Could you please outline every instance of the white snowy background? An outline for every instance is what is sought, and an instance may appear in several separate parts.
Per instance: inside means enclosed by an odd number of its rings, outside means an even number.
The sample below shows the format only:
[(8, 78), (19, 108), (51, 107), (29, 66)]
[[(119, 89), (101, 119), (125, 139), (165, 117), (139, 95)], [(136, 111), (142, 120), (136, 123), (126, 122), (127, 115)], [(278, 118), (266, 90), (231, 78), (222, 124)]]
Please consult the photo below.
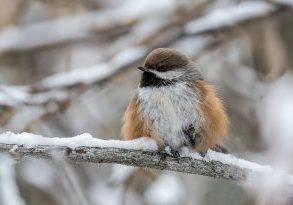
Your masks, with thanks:
[[(289, 0), (198, 0), (191, 1), (161, 0), (156, 1), (146, 0), (84, 0), (1, 0), (0, 13), (0, 143), (24, 144), (65, 145), (73, 148), (80, 145), (125, 147), (133, 149), (156, 150), (156, 146), (144, 138), (132, 143), (103, 140), (118, 140), (122, 115), (139, 82), (139, 72), (135, 68), (152, 48), (164, 46), (175, 48), (191, 56), (196, 62), (205, 79), (216, 86), (229, 115), (230, 124), (228, 137), (225, 143), (234, 156), (268, 166), (262, 166), (239, 160), (230, 156), (215, 155), (210, 151), (207, 156), (207, 160), (219, 160), (225, 163), (233, 163), (243, 167), (264, 170), (276, 169), (280, 172), (268, 172), (261, 177), (253, 178), (253, 183), (239, 183), (232, 181), (165, 171), (155, 171), (151, 173), (136, 168), (117, 165), (77, 164), (57, 161), (24, 161), (16, 164), (8, 155), (0, 155), (0, 205), (141, 205), (235, 205), (266, 205), (293, 204), (293, 194), (283, 182), (292, 182), (292, 178), (284, 177), (284, 173), (293, 173), (293, 76), (292, 72), (293, 58), (293, 2)], [(25, 132), (34, 134), (12, 134)]]

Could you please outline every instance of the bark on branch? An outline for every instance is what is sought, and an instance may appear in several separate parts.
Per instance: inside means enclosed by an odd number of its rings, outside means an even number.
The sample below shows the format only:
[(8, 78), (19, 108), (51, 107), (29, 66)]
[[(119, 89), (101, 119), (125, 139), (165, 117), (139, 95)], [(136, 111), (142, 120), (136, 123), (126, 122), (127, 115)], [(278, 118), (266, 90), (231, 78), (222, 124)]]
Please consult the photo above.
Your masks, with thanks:
[(134, 150), (115, 148), (85, 147), (80, 147), (73, 149), (62, 146), (39, 146), (35, 147), (21, 146), (10, 144), (0, 144), (0, 153), (8, 153), (18, 160), (39, 159), (47, 159), (68, 160), (74, 162), (99, 163), (114, 163), (132, 166), (153, 168), (163, 170), (167, 170), (212, 177), (236, 180), (240, 180), (241, 181), (246, 179), (249, 173), (254, 171), (243, 168), (223, 163), (219, 161), (206, 161), (203, 159), (195, 159), (188, 157), (174, 158), (164, 153), (160, 153), (148, 151)]

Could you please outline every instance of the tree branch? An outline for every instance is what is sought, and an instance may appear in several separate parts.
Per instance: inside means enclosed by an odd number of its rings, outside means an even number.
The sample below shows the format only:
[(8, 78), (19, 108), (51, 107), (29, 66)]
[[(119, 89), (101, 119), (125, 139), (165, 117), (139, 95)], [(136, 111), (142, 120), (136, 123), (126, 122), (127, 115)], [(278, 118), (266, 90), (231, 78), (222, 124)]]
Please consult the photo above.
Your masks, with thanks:
[[(175, 158), (165, 153), (157, 152), (156, 144), (150, 138), (141, 138), (131, 141), (107, 140), (96, 139), (87, 134), (85, 134), (71, 138), (48, 138), (27, 133), (19, 134), (8, 133), (0, 134), (0, 153), (8, 153), (19, 161), (25, 160), (38, 159), (68, 160), (72, 162), (97, 163), (116, 163), (131, 166), (152, 168), (206, 176), (240, 181), (249, 180), (259, 176), (259, 174), (268, 173), (274, 171), (272, 168), (240, 159), (230, 155), (209, 151), (204, 158), (197, 153), (186, 149), (181, 149), (181, 158)], [(292, 185), (291, 176), (288, 175), (288, 183)]]
[(168, 156), (167, 154), (148, 151), (133, 150), (118, 148), (87, 147), (78, 147), (74, 149), (62, 146), (44, 146), (46, 145), (32, 147), (24, 146), (19, 146), (11, 144), (0, 144), (0, 152), (9, 153), (15, 158), (19, 160), (38, 159), (46, 159), (69, 160), (73, 162), (100, 163), (114, 163), (140, 167), (147, 167), (151, 168), (181, 172), (186, 173), (195, 174), (213, 177), (237, 180), (244, 180), (249, 172), (249, 170), (238, 167), (237, 166), (224, 164), (218, 161), (212, 161), (208, 162), (201, 159), (194, 159), (187, 157), (183, 157), (178, 159)]

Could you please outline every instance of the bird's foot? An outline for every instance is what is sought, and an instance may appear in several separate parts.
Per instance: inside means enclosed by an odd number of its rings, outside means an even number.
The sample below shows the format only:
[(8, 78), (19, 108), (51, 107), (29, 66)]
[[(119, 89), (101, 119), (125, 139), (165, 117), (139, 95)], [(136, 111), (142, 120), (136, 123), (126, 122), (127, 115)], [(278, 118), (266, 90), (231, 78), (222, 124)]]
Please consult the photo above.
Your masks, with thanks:
[(175, 158), (179, 158), (180, 156), (180, 155), (179, 151), (168, 146), (165, 148), (165, 152), (170, 156)]
[(201, 154), (199, 155), (204, 158), (207, 153), (207, 151), (201, 151), (197, 153)]

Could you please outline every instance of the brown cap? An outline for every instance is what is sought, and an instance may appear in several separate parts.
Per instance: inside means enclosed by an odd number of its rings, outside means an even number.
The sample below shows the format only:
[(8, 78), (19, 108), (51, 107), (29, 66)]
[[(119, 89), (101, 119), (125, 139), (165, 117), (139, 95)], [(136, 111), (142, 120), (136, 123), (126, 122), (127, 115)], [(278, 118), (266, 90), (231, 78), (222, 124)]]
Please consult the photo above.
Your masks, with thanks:
[(170, 70), (179, 69), (184, 69), (185, 66), (189, 64), (190, 60), (186, 55), (174, 49), (168, 48), (157, 48), (147, 55), (144, 65), (145, 68), (155, 70), (161, 72), (165, 72)]

